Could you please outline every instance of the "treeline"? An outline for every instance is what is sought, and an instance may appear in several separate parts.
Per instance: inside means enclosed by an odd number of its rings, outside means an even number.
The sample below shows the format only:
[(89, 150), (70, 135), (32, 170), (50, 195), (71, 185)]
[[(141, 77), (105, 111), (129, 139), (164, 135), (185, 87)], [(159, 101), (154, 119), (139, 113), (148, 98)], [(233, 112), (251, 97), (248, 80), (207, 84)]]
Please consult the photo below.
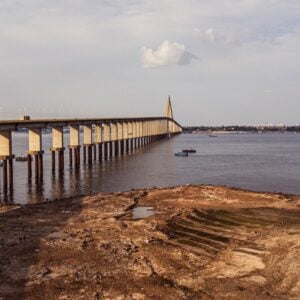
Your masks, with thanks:
[(264, 132), (300, 132), (300, 126), (191, 126), (189, 127), (183, 127), (183, 132), (189, 133), (198, 132), (217, 132), (215, 131), (222, 132), (249, 132), (253, 133)]

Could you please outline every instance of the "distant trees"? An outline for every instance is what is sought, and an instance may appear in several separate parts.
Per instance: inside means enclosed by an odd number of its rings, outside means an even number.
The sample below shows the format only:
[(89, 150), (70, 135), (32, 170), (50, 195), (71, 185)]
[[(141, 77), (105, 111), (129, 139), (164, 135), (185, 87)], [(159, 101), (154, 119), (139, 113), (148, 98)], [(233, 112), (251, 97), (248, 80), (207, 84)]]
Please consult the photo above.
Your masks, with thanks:
[(183, 127), (183, 131), (184, 133), (205, 132), (217, 132), (215, 131), (224, 132), (249, 132), (253, 133), (262, 132), (300, 132), (300, 126), (247, 126), (235, 125), (233, 126), (197, 126)]

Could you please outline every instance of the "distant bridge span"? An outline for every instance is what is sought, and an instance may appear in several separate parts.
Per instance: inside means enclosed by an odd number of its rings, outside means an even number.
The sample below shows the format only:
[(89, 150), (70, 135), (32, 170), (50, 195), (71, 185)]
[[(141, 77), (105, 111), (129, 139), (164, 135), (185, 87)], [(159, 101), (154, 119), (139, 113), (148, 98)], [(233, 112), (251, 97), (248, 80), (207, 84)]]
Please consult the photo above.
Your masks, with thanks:
[[(2, 162), (3, 194), (13, 193), (13, 163), (15, 156), (12, 151), (13, 140), (12, 135), (12, 131), (17, 131), (23, 129), (28, 129), (28, 149), (26, 158), (28, 167), (28, 177), (30, 181), (33, 175), (33, 172), (37, 183), (43, 180), (43, 158), (44, 150), (42, 147), (42, 135), (43, 129), (51, 128), (52, 136), (52, 145), (50, 149), (52, 158), (52, 171), (62, 174), (64, 170), (64, 154), (65, 150), (64, 139), (64, 128), (69, 128), (69, 143), (67, 146), (69, 150), (69, 162), (71, 168), (79, 169), (82, 158), (84, 163), (92, 164), (93, 160), (107, 160), (120, 155), (124, 155), (130, 153), (135, 149), (142, 147), (155, 141), (170, 137), (181, 133), (182, 129), (181, 125), (173, 119), (173, 115), (170, 96), (167, 103), (165, 116), (159, 117), (109, 118), (83, 118), (61, 119), (6, 120), (0, 121), (0, 159)], [(83, 129), (83, 141), (80, 140), (80, 130)], [(34, 160), (34, 172), (31, 165)], [(56, 169), (56, 160), (59, 166)]]

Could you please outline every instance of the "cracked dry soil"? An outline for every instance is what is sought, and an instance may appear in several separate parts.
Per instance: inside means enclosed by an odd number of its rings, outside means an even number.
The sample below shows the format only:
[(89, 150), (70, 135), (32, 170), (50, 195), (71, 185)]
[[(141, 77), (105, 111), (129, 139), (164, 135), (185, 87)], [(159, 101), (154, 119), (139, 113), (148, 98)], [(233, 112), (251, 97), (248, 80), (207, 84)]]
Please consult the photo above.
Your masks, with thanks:
[[(214, 186), (189, 186), (133, 191), (121, 193), (102, 193), (92, 196), (63, 200), (45, 204), (21, 206), (0, 206), (0, 299), (300, 299), (300, 196), (250, 192), (237, 189)], [(150, 206), (155, 208), (155, 215), (144, 219), (132, 219), (132, 209), (137, 206)]]

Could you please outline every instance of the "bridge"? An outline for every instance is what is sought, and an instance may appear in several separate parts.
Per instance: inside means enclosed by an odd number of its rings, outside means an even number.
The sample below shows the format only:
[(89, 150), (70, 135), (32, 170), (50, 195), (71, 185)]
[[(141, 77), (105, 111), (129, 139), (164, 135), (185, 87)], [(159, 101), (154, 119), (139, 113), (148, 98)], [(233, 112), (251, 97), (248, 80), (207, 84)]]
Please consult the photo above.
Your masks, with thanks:
[[(47, 151), (51, 151), (51, 163), (53, 173), (57, 172), (62, 175), (64, 171), (64, 154), (66, 148), (64, 144), (64, 135), (68, 130), (69, 134), (69, 143), (67, 146), (69, 154), (69, 160), (70, 168), (79, 169), (81, 164), (81, 158), (84, 164), (92, 164), (94, 160), (107, 160), (120, 155), (125, 155), (133, 152), (133, 150), (162, 139), (169, 138), (177, 134), (181, 133), (182, 129), (181, 125), (173, 119), (173, 114), (171, 102), (169, 97), (167, 103), (165, 116), (159, 117), (115, 118), (45, 119), (21, 120), (10, 120), (0, 121), (0, 160), (2, 161), (3, 193), (5, 195), (13, 192), (13, 163), (15, 156), (13, 153), (13, 139), (12, 132), (26, 129), (28, 132), (28, 149), (26, 158), (28, 167), (28, 179), (30, 180), (34, 176), (37, 184), (43, 180), (43, 155), (45, 151), (42, 147), (42, 136), (43, 130), (50, 128), (52, 136), (52, 147)], [(80, 141), (80, 132), (83, 131), (83, 142)], [(34, 164), (34, 173), (32, 166)]]

